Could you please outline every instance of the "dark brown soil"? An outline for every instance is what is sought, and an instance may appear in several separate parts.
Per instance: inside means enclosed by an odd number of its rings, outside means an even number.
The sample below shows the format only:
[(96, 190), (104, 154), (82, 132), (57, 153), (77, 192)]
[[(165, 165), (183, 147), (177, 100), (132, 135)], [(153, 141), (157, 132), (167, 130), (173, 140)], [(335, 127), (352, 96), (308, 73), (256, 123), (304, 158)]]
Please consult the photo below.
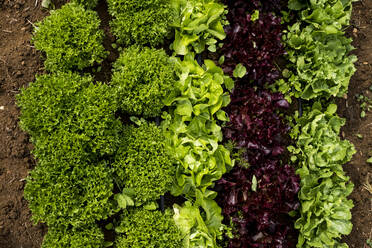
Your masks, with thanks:
[[(41, 0), (0, 0), (0, 248), (39, 248), (46, 230), (43, 225), (33, 225), (30, 220), (31, 214), (23, 197), (24, 179), (28, 175), (28, 171), (34, 167), (35, 163), (30, 153), (32, 146), (27, 135), (20, 130), (18, 123), (19, 111), (15, 103), (15, 97), (21, 87), (34, 80), (35, 74), (44, 72), (40, 54), (30, 44), (33, 23), (42, 19), (49, 13), (41, 8)], [(354, 4), (353, 22), (349, 32), (353, 38), (359, 60), (356, 65), (358, 70), (351, 83), (350, 92), (347, 98), (339, 101), (339, 114), (348, 119), (342, 135), (354, 143), (358, 152), (353, 159), (345, 168), (355, 185), (355, 189), (351, 197), (354, 201), (353, 218), (354, 228), (352, 233), (344, 240), (353, 248), (367, 248), (366, 243), (367, 238), (372, 238), (372, 194), (363, 187), (366, 182), (368, 172), (372, 176), (372, 167), (366, 163), (372, 148), (372, 113), (368, 113), (365, 119), (361, 119), (359, 106), (354, 96), (355, 94), (364, 93), (372, 98), (372, 92), (366, 91), (372, 83), (372, 0), (362, 0)], [(110, 77), (109, 72), (110, 65), (117, 58), (118, 53), (109, 46), (113, 39), (107, 28), (105, 32), (108, 37), (105, 41), (105, 46), (110, 52), (109, 58), (104, 62), (102, 74), (96, 73), (96, 79), (108, 82)], [(101, 9), (106, 5), (101, 1), (98, 7), (100, 16), (103, 21), (103, 26), (107, 26), (108, 18), (107, 13)], [(357, 138), (355, 134), (362, 134), (363, 138)]]
[[(360, 118), (360, 108), (359, 104), (356, 100), (355, 95), (362, 93), (372, 99), (372, 92), (368, 90), (372, 83), (372, 0), (364, 0), (354, 3), (353, 15), (351, 25), (348, 31), (353, 40), (353, 44), (356, 49), (354, 52), (358, 57), (358, 61), (356, 64), (357, 72), (352, 78), (347, 99), (338, 101), (339, 110), (339, 114), (346, 119), (347, 123), (343, 129), (342, 135), (353, 143), (357, 151), (351, 162), (344, 167), (351, 179), (355, 185), (354, 191), (350, 197), (354, 202), (355, 206), (352, 211), (352, 221), (354, 225), (352, 233), (344, 239), (348, 243), (351, 248), (369, 248), (366, 243), (367, 238), (372, 240), (372, 188), (370, 193), (364, 186), (367, 182), (367, 176), (370, 175), (369, 183), (372, 183), (372, 164), (368, 164), (366, 161), (372, 154), (372, 113), (367, 113), (366, 118)], [(360, 133), (362, 137), (356, 137)]]
[(41, 225), (34, 226), (30, 220), (31, 215), (26, 201), (23, 197), (23, 188), (25, 183), (24, 179), (27, 175), (29, 170), (34, 166), (34, 161), (30, 155), (31, 146), (27, 135), (21, 131), (18, 125), (18, 121), (19, 111), (15, 104), (15, 96), (21, 87), (34, 80), (34, 75), (41, 70), (42, 64), (38, 53), (32, 47), (29, 41), (31, 37), (32, 27), (32, 23), (42, 19), (48, 13), (41, 10), (40, 5), (40, 0), (36, 7), (34, 0), (10, 0), (0, 1), (0, 240), (0, 248), (32, 248), (40, 247), (43, 236), (45, 233), (45, 228)]

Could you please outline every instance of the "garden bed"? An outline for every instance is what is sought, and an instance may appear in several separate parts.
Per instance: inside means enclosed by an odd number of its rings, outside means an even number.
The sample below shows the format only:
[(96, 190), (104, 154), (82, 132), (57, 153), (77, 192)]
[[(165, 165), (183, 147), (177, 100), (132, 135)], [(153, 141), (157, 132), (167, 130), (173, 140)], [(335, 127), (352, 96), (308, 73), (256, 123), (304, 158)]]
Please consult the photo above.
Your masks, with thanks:
[[(15, 95), (19, 93), (19, 89), (34, 80), (35, 74), (43, 72), (43, 64), (39, 53), (30, 44), (32, 24), (43, 19), (49, 12), (42, 9), (39, 1), (30, 1), (20, 0), (14, 1), (0, 0), (0, 88), (0, 121), (1, 125), (0, 130), (0, 248), (6, 248), (21, 247), (25, 248), (40, 247), (46, 227), (42, 225), (33, 226), (30, 220), (31, 215), (27, 202), (23, 197), (24, 180), (30, 170), (35, 167), (35, 162), (30, 153), (32, 146), (29, 141), (28, 135), (21, 131), (18, 124), (19, 111), (15, 103)], [(352, 233), (344, 239), (351, 247), (362, 248), (366, 247), (366, 239), (371, 238), (372, 222), (372, 209), (371, 194), (363, 186), (366, 182), (368, 173), (372, 173), (371, 166), (366, 163), (372, 146), (372, 115), (368, 112), (365, 118), (360, 118), (360, 107), (354, 95), (362, 93), (372, 98), (372, 93), (367, 89), (371, 86), (372, 74), (371, 66), (372, 62), (372, 3), (367, 1), (355, 2), (351, 26), (348, 30), (348, 35), (354, 39), (353, 44), (357, 49), (353, 52), (360, 58), (356, 64), (357, 71), (351, 81), (347, 98), (338, 101), (339, 108), (338, 113), (347, 120), (346, 125), (342, 130), (342, 136), (351, 141), (355, 145), (357, 152), (350, 163), (344, 167), (356, 187), (351, 196), (354, 201), (355, 206), (352, 211), (354, 227)], [(107, 37), (104, 42), (105, 48), (111, 52), (108, 58), (104, 61), (101, 73), (96, 73), (96, 78), (106, 82), (110, 80), (111, 65), (119, 56), (111, 46), (113, 39), (108, 30), (108, 23), (109, 17), (105, 9), (105, 3), (101, 0), (97, 8)]]

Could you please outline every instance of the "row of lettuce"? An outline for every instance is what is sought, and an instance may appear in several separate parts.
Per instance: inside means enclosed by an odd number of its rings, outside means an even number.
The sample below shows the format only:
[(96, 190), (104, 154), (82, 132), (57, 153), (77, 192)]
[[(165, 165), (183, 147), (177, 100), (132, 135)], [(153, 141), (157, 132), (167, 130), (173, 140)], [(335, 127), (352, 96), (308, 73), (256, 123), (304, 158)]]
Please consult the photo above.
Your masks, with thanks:
[(355, 151), (354, 146), (347, 141), (340, 139), (340, 128), (345, 124), (345, 120), (336, 115), (337, 106), (331, 101), (332, 97), (343, 97), (347, 92), (350, 79), (355, 71), (354, 63), (357, 57), (348, 54), (353, 49), (350, 38), (345, 37), (345, 27), (349, 25), (352, 7), (352, 1), (331, 0), (320, 0), (310, 1), (290, 0), (288, 7), (294, 15), (295, 22), (289, 26), (284, 38), (287, 53), (288, 63), (285, 73), (287, 78), (277, 82), (277, 88), (289, 97), (295, 97), (303, 100), (303, 113), (297, 113), (295, 117), (295, 124), (291, 132), (291, 136), (297, 143), (288, 149), (292, 154), (292, 160), (298, 163), (297, 173), (301, 178), (299, 197), (301, 204), (299, 211), (300, 216), (294, 225), (299, 231), (299, 235), (297, 247), (348, 247), (348, 245), (341, 242), (341, 236), (349, 234), (352, 230), (351, 215), (352, 201), (347, 199), (353, 189), (353, 185), (341, 167), (350, 160)]
[[(341, 236), (349, 234), (352, 228), (350, 210), (353, 206), (352, 201), (347, 199), (353, 189), (353, 185), (341, 167), (350, 160), (355, 151), (353, 145), (339, 137), (341, 127), (345, 124), (345, 120), (336, 115), (337, 107), (332, 101), (333, 97), (343, 97), (347, 92), (350, 79), (355, 71), (354, 64), (356, 57), (349, 54), (352, 49), (351, 40), (345, 36), (344, 28), (349, 25), (352, 6), (350, 1), (307, 1), (289, 0), (287, 11), (280, 11), (280, 1), (251, 1), (226, 1), (229, 11), (228, 17), (229, 25), (226, 29), (227, 37), (221, 50), (224, 62), (222, 66), (225, 72), (235, 77), (239, 77), (232, 92), (230, 105), (226, 109), (231, 121), (224, 127), (224, 138), (233, 144), (233, 155), (236, 159), (236, 166), (217, 183), (218, 201), (223, 210), (226, 223), (232, 223), (232, 235), (228, 247), (293, 247), (297, 235), (291, 229), (291, 222), (287, 215), (297, 218), (294, 227), (299, 231), (297, 247), (349, 247), (341, 241)], [(284, 110), (288, 108), (290, 103), (297, 98), (300, 109), (293, 118), (286, 118)], [(275, 64), (283, 54), (288, 63), (281, 69)], [(290, 143), (286, 140), (288, 133), (294, 142), (287, 148), (290, 154), (286, 153), (285, 146)], [(285, 163), (294, 164), (297, 168), (295, 175), (292, 167)], [(288, 25), (287, 30), (281, 31), (283, 24)], [(272, 90), (279, 93), (270, 93), (267, 89)], [(282, 21), (275, 15), (282, 15)], [(289, 155), (290, 162), (284, 159)], [(290, 129), (286, 123), (291, 123)], [(280, 73), (284, 78), (279, 79)]]
[[(35, 147), (33, 153), (38, 163), (28, 179), (25, 189), (25, 197), (28, 201), (35, 222), (45, 222), (48, 226), (48, 232), (41, 247), (108, 247), (114, 245), (118, 247), (180, 247), (183, 236), (173, 219), (172, 209), (166, 209), (163, 213), (157, 209), (159, 197), (169, 191), (175, 175), (174, 159), (168, 151), (162, 129), (155, 124), (140, 118), (131, 117), (132, 122), (125, 122), (123, 116), (153, 117), (160, 114), (163, 104), (161, 99), (170, 94), (177, 80), (176, 67), (164, 50), (135, 46), (128, 46), (113, 65), (110, 85), (95, 81), (91, 75), (81, 71), (102, 61), (108, 54), (103, 46), (104, 32), (99, 29), (100, 21), (97, 13), (76, 3), (69, 3), (58, 9), (36, 26), (33, 42), (37, 48), (46, 54), (45, 67), (50, 74), (38, 75), (35, 81), (18, 96), (18, 103), (21, 108), (21, 125), (30, 135)], [(115, 240), (105, 240), (101, 222), (111, 222), (105, 227), (116, 230), (117, 236)], [(113, 6), (116, 1), (110, 1), (108, 5)], [(128, 1), (120, 1), (123, 6)]]
[[(113, 17), (110, 26), (122, 53), (113, 64), (110, 82), (97, 82), (87, 72), (96, 68), (109, 55), (103, 46), (104, 35), (95, 9), (98, 1), (73, 0), (36, 25), (33, 40), (35, 47), (46, 54), (45, 67), (50, 74), (40, 75), (17, 97), (21, 111), (21, 125), (30, 135), (35, 147), (33, 152), (38, 163), (28, 179), (25, 191), (35, 222), (44, 222), (50, 227), (41, 247), (293, 247), (298, 235), (294, 228), (299, 230), (297, 247), (348, 247), (338, 241), (340, 236), (351, 232), (351, 202), (346, 198), (354, 188), (341, 168), (354, 154), (354, 147), (347, 141), (340, 140), (339, 133), (344, 121), (336, 115), (336, 105), (329, 103), (329, 97), (345, 95), (354, 67), (355, 57), (347, 55), (353, 49), (343, 30), (350, 20), (351, 1), (324, 0), (320, 1), (292, 0), (288, 2), (289, 11), (282, 11), (283, 3), (277, 0), (263, 1), (169, 0), (108, 0), (108, 11)], [(303, 109), (291, 121), (287, 111), (293, 98), (303, 99)], [(168, 193), (175, 197), (166, 209), (159, 209), (159, 198)], [(115, 240), (104, 238), (103, 222), (110, 233), (115, 233)], [(280, 68), (276, 63), (284, 56), (287, 60), (286, 69)]]
[(231, 103), (226, 109), (230, 120), (223, 130), (226, 143), (232, 144), (236, 163), (235, 167), (217, 183), (218, 195), (218, 203), (222, 208), (226, 223), (231, 223), (233, 236), (230, 240), (227, 247), (293, 247), (296, 242), (296, 234), (292, 218), (288, 215), (299, 208), (297, 194), (299, 190), (299, 178), (295, 173), (294, 167), (288, 164), (286, 147), (290, 144), (289, 133), (290, 127), (286, 118), (290, 105), (281, 93), (275, 93), (265, 88), (280, 78), (280, 72), (275, 63), (285, 54), (284, 45), (282, 41), (283, 27), (281, 17), (279, 1), (226, 1), (229, 11), (227, 17), (230, 25), (226, 28), (227, 37), (220, 53), (224, 58), (223, 68), (225, 72), (232, 76), (238, 77), (231, 95)]
[[(28, 132), (35, 147), (33, 153), (38, 163), (26, 182), (25, 193), (35, 222), (42, 222), (48, 224), (48, 232), (43, 242), (42, 247), (208, 247), (218, 247), (217, 240), (222, 240), (224, 231), (229, 229), (222, 224), (221, 210), (214, 200), (216, 194), (211, 188), (222, 175), (233, 166), (229, 151), (221, 144), (223, 136), (221, 126), (228, 118), (222, 108), (227, 106), (230, 100), (227, 91), (232, 89), (233, 81), (212, 60), (205, 60), (201, 66), (194, 57), (205, 50), (215, 51), (218, 39), (224, 39), (225, 10), (222, 4), (211, 1), (158, 1), (108, 0), (108, 11), (113, 17), (110, 25), (119, 45), (124, 47), (120, 57), (113, 63), (111, 81), (106, 83), (97, 82), (88, 72), (96, 69), (108, 55), (103, 45), (104, 35), (97, 12), (93, 10), (99, 1), (73, 1), (54, 11), (41, 22), (36, 24), (33, 42), (36, 48), (45, 54), (45, 68), (50, 74), (37, 75), (35, 81), (22, 91), (17, 100), (21, 110), (20, 122), (23, 129)], [(159, 198), (167, 192), (179, 197), (174, 207), (159, 211)], [(161, 47), (168, 39), (172, 40), (170, 57)], [(115, 233), (115, 240), (105, 238), (103, 227), (104, 223), (111, 234)], [(164, 120), (158, 125), (151, 121), (160, 117)]]

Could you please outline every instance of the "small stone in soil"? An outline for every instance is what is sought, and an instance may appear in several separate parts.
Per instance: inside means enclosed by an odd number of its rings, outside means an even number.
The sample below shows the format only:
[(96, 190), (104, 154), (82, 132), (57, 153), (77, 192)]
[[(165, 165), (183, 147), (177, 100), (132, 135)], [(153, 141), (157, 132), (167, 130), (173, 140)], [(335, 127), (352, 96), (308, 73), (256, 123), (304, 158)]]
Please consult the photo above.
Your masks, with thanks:
[(17, 79), (18, 78), (24, 75), (23, 74), (21, 71), (20, 72), (19, 70), (16, 74)]

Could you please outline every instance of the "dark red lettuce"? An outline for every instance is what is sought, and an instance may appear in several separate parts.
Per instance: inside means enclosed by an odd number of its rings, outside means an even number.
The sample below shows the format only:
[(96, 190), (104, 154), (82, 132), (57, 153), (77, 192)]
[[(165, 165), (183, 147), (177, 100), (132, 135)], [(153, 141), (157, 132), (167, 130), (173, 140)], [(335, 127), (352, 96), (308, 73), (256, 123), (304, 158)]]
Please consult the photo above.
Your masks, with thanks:
[(225, 57), (225, 61), (222, 66), (225, 72), (231, 76), (237, 64), (242, 63), (247, 69), (247, 78), (259, 84), (272, 83), (279, 77), (279, 73), (275, 65), (274, 61), (285, 53), (283, 44), (281, 42), (281, 18), (275, 16), (271, 13), (260, 13), (258, 20), (252, 21), (251, 16), (246, 9), (238, 6), (229, 9), (228, 19), (231, 24), (225, 27), (226, 37), (222, 51)]
[[(269, 248), (277, 248), (292, 247), (296, 243), (295, 234), (292, 220), (288, 217), (288, 212), (297, 209), (299, 205), (297, 198), (297, 193), (299, 189), (299, 179), (295, 174), (294, 169), (288, 165), (282, 165), (277, 161), (267, 161), (259, 167), (244, 168), (237, 166), (220, 180), (216, 188), (219, 192), (217, 201), (222, 207), (225, 218), (228, 223), (232, 222), (234, 227), (233, 230), (234, 238), (229, 241), (229, 248), (246, 248), (250, 247)], [(252, 191), (252, 180), (254, 174), (258, 182), (256, 192)]]
[[(225, 109), (231, 120), (223, 129), (225, 142), (233, 142), (235, 148), (241, 151), (235, 167), (220, 180), (216, 184), (215, 188), (218, 192), (217, 201), (222, 208), (226, 224), (232, 223), (233, 229), (233, 238), (228, 240), (228, 248), (283, 248), (294, 247), (297, 242), (297, 234), (288, 212), (295, 210), (300, 206), (297, 196), (300, 187), (298, 178), (293, 167), (285, 163), (287, 154), (286, 147), (289, 143), (288, 132), (290, 128), (284, 121), (283, 116), (290, 105), (280, 93), (273, 93), (262, 88), (263, 85), (272, 83), (281, 76), (274, 63), (285, 53), (281, 38), (281, 19), (271, 12), (280, 13), (280, 0), (250, 1), (242, 1), (224, 0), (229, 9), (228, 19), (230, 23), (225, 29), (227, 36), (221, 51), (226, 58), (222, 66), (227, 74), (232, 75), (237, 64), (241, 63), (248, 69), (245, 77), (237, 82), (231, 96), (231, 104)], [(251, 16), (256, 9), (260, 11), (258, 20), (252, 21)], [(253, 177), (257, 182), (256, 187), (252, 187)]]
[(225, 139), (233, 141), (238, 148), (247, 149), (243, 156), (251, 165), (260, 164), (266, 158), (274, 158), (282, 155), (287, 144), (287, 133), (290, 127), (284, 123), (277, 110), (283, 110), (289, 108), (289, 103), (284, 99), (282, 94), (278, 93), (272, 93), (268, 90), (264, 90), (247, 87), (243, 81), (239, 81), (236, 85), (231, 95), (231, 102), (226, 110), (231, 120), (223, 130)]
[[(284, 123), (282, 115), (289, 106), (288, 102), (284, 99), (282, 94), (250, 86), (242, 80), (237, 82), (231, 96), (231, 102), (226, 110), (231, 120), (223, 129), (225, 139), (234, 143), (236, 148), (244, 150), (242, 156), (249, 164), (248, 169), (238, 164), (217, 183), (216, 189), (219, 193), (217, 200), (222, 208), (226, 223), (232, 222), (234, 227), (234, 238), (229, 240), (229, 248), (257, 247), (262, 248), (282, 248), (293, 247), (291, 239), (296, 243), (295, 233), (292, 220), (287, 213), (298, 208), (299, 204), (297, 196), (299, 188), (299, 178), (291, 166), (283, 164), (282, 160), (289, 142), (288, 137), (289, 126)], [(257, 180), (257, 188), (255, 192), (252, 188), (252, 180), (254, 176)]]
[(224, 0), (224, 2), (229, 8), (230, 9), (243, 8), (247, 11), (260, 10), (258, 11), (269, 12), (278, 12), (283, 8), (281, 7), (286, 7), (287, 3), (286, 1), (276, 0)]

